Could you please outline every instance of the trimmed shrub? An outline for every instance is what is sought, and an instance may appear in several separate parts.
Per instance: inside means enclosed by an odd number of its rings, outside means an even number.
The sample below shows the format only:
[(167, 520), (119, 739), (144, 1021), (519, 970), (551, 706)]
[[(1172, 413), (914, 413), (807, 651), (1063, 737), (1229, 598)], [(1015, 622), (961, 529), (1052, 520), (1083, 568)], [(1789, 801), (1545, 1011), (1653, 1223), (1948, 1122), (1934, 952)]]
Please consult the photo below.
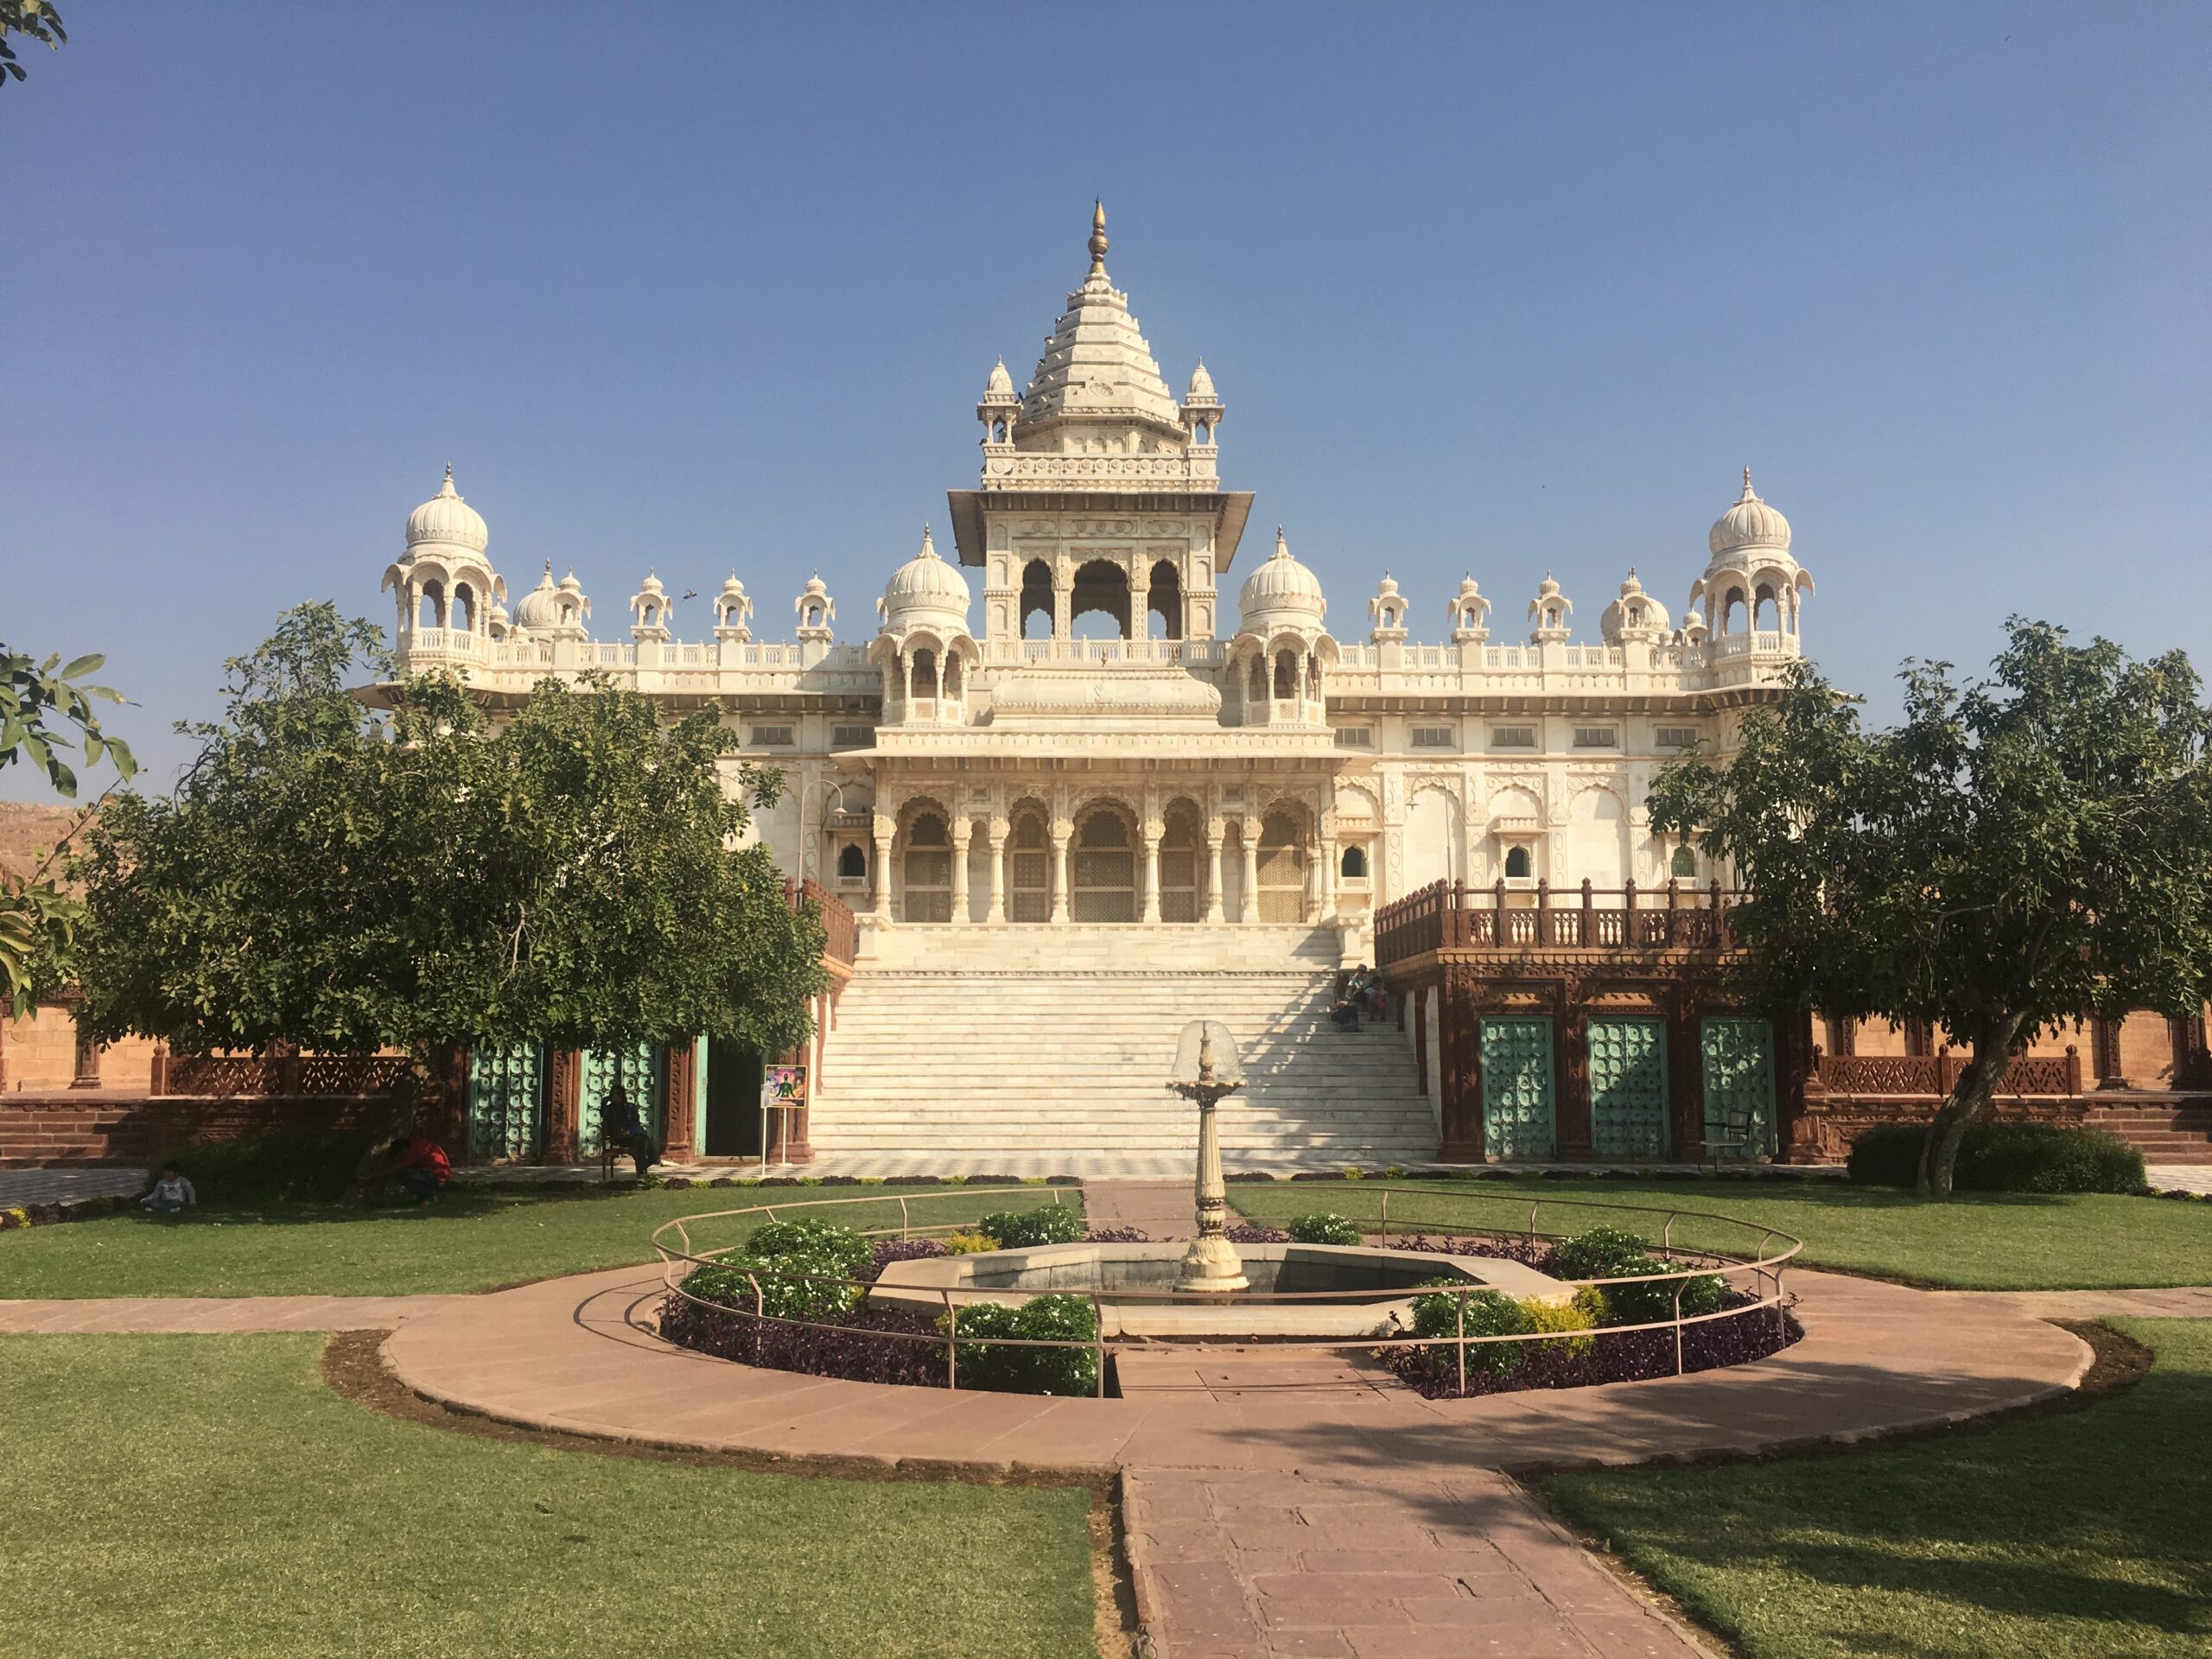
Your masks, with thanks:
[[(1524, 1334), (1536, 1328), (1525, 1305), (1497, 1291), (1484, 1289), (1465, 1295), (1465, 1334), (1470, 1338)], [(1458, 1310), (1461, 1297), (1434, 1293), (1417, 1296), (1412, 1300), (1414, 1335), (1422, 1338), (1455, 1338), (1460, 1332)], [(1501, 1379), (1518, 1367), (1532, 1344), (1496, 1343), (1468, 1347), (1465, 1359), (1470, 1375), (1478, 1371)], [(1427, 1350), (1432, 1367), (1457, 1369), (1456, 1349), (1439, 1347)], [(1433, 1285), (1464, 1287), (1466, 1280), (1449, 1277), (1426, 1281)]]
[[(1087, 1296), (1045, 1294), (1017, 1307), (988, 1301), (964, 1306), (957, 1310), (958, 1347), (956, 1368), (960, 1387), (1063, 1396), (1095, 1395), (1098, 1384), (1097, 1356), (1095, 1348), (1027, 1348), (969, 1341), (971, 1337), (1093, 1343), (1099, 1334), (1095, 1309)], [(946, 1330), (948, 1322), (940, 1317), (938, 1329)]]
[[(2101, 1130), (2024, 1122), (1980, 1122), (1969, 1126), (1962, 1140), (1955, 1171), (1957, 1190), (2038, 1193), (2095, 1192), (2133, 1195), (2145, 1190), (2148, 1179), (2141, 1153), (2120, 1137)], [(1870, 1128), (1854, 1139), (1846, 1164), (1849, 1179), (1857, 1183), (1908, 1188), (1915, 1187), (1927, 1131), (1924, 1125), (1893, 1124)]]
[[(755, 1228), (746, 1241), (746, 1254), (759, 1258), (800, 1258), (837, 1264), (830, 1270), (845, 1278), (868, 1277), (875, 1265), (874, 1244), (855, 1230), (817, 1218), (804, 1217), (796, 1220), (768, 1222)], [(826, 1270), (810, 1267), (808, 1271)]]
[(200, 1206), (221, 1209), (268, 1203), (335, 1204), (343, 1198), (369, 1149), (391, 1137), (356, 1133), (341, 1135), (270, 1135), (188, 1147), (175, 1153), (173, 1160), (194, 1184)]
[(1292, 1241), (1304, 1243), (1345, 1246), (1358, 1245), (1361, 1242), (1361, 1231), (1357, 1223), (1340, 1215), (1329, 1212), (1318, 1212), (1295, 1217), (1289, 1224), (1288, 1231)]
[(1557, 1246), (1555, 1274), (1568, 1280), (1611, 1277), (1644, 1269), (1637, 1265), (1650, 1257), (1651, 1243), (1642, 1236), (1613, 1227), (1596, 1227), (1567, 1240)]
[(980, 1232), (960, 1231), (947, 1236), (943, 1242), (947, 1254), (957, 1255), (982, 1253), (1001, 1249), (1000, 1240)]
[[(839, 1281), (854, 1276), (845, 1261), (830, 1255), (795, 1250), (777, 1256), (730, 1255), (710, 1266), (696, 1268), (682, 1281), (685, 1293), (751, 1314), (754, 1308), (753, 1281), (760, 1284), (760, 1312), (770, 1318), (789, 1319), (835, 1319), (849, 1312), (864, 1293)], [(872, 1252), (868, 1269), (874, 1269)]]
[[(1590, 1332), (1601, 1323), (1605, 1309), (1604, 1299), (1586, 1287), (1577, 1292), (1572, 1302), (1562, 1303), (1525, 1298), (1518, 1303), (1534, 1331), (1550, 1332)], [(1586, 1355), (1594, 1346), (1594, 1338), (1586, 1334), (1559, 1341), (1527, 1344), (1536, 1351)]]
[(1053, 1203), (1023, 1212), (997, 1212), (984, 1216), (977, 1224), (977, 1230), (999, 1241), (999, 1248), (1014, 1249), (1078, 1242), (1084, 1235), (1084, 1220), (1077, 1206)]
[[(1681, 1312), (1685, 1317), (1714, 1312), (1722, 1306), (1725, 1281), (1716, 1274), (1701, 1274), (1679, 1282), (1672, 1280), (1585, 1287), (1584, 1294), (1596, 1298), (1605, 1308), (1599, 1324), (1647, 1324), (1673, 1319), (1675, 1309), (1675, 1284), (1681, 1283)], [(1628, 1278), (1681, 1271), (1678, 1265), (1653, 1253), (1647, 1239), (1619, 1229), (1600, 1227), (1570, 1238), (1558, 1246), (1553, 1272), (1571, 1280)]]

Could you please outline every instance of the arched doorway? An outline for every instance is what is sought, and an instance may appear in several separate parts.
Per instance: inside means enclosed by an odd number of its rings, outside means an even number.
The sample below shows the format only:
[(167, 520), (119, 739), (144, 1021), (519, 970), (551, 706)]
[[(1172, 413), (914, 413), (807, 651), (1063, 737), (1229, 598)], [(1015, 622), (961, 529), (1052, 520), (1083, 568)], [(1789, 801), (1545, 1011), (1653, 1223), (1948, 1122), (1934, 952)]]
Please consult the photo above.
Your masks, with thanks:
[(1194, 923), (1201, 918), (1204, 859), (1203, 836), (1197, 807), (1185, 800), (1170, 804), (1165, 814), (1159, 856), (1160, 879), (1160, 918), (1165, 923)]
[(1171, 561), (1156, 561), (1148, 576), (1147, 611), (1160, 617), (1160, 638), (1179, 640), (1183, 636), (1183, 607), (1179, 569)]
[(1118, 810), (1103, 806), (1092, 809), (1078, 823), (1071, 855), (1071, 919), (1079, 923), (1128, 923), (1136, 919), (1135, 847), (1129, 823)]
[(1051, 844), (1044, 815), (1039, 808), (1016, 809), (1011, 822), (1007, 848), (1006, 912), (1008, 921), (1017, 923), (1046, 923), (1051, 913)]
[(909, 923), (948, 923), (951, 920), (952, 853), (944, 818), (931, 810), (918, 814), (908, 825), (904, 863), (905, 920)]
[(1264, 817), (1257, 849), (1258, 918), (1262, 923), (1294, 923), (1305, 920), (1306, 873), (1306, 857), (1297, 817), (1287, 810), (1277, 810)]
[[(1120, 565), (1103, 560), (1094, 560), (1079, 566), (1073, 575), (1070, 607), (1071, 635), (1079, 638), (1108, 638), (1126, 639), (1130, 637), (1130, 593), (1128, 572)], [(1103, 617), (1105, 623), (1078, 627), (1075, 625), (1093, 613)]]

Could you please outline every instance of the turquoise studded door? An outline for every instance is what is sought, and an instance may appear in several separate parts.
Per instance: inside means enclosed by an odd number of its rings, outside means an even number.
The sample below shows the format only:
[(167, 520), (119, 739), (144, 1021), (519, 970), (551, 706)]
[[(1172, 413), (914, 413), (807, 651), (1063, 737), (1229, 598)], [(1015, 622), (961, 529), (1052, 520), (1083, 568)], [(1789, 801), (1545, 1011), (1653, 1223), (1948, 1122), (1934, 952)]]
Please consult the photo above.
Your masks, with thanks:
[(1550, 1159), (1555, 1152), (1552, 1021), (1548, 1017), (1483, 1019), (1479, 1030), (1485, 1157), (1497, 1159)]
[(1667, 1047), (1664, 1021), (1656, 1018), (1591, 1018), (1587, 1032), (1593, 1152), (1600, 1158), (1647, 1160), (1663, 1158), (1668, 1151)]
[(597, 1157), (602, 1150), (601, 1106), (618, 1078), (657, 1142), (664, 1140), (662, 1110), (663, 1052), (657, 1046), (641, 1045), (627, 1049), (593, 1049), (583, 1052), (576, 1141), (580, 1157)]
[(534, 1162), (541, 1156), (543, 1131), (543, 1051), (538, 1045), (524, 1043), (489, 1049), (473, 1049), (470, 1053), (467, 1103), (467, 1162)]
[(1701, 1021), (1701, 1052), (1707, 1137), (1710, 1141), (1734, 1138), (1732, 1120), (1751, 1123), (1755, 1150), (1771, 1156), (1777, 1149), (1777, 1110), (1770, 1022), (1764, 1019), (1708, 1018)]

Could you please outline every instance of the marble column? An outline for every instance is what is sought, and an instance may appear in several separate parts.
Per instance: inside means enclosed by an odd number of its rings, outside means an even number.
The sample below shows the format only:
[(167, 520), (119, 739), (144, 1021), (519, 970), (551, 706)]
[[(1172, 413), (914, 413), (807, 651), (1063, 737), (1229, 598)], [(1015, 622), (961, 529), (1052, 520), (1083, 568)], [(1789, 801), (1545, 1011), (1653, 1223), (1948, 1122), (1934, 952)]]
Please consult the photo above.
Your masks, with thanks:
[(993, 819), (987, 825), (988, 849), (988, 905), (986, 920), (988, 924), (1003, 924), (1005, 920), (1003, 871), (1007, 827), (1002, 821)]
[(1207, 870), (1207, 890), (1204, 915), (1205, 922), (1220, 923), (1224, 919), (1223, 849), (1224, 838), (1221, 833), (1209, 833), (1206, 841), (1208, 862)]
[(1338, 849), (1334, 837), (1325, 835), (1320, 840), (1318, 895), (1320, 919), (1326, 919), (1337, 913)]
[(891, 920), (891, 884), (892, 827), (888, 820), (878, 820), (874, 830), (874, 856), (872, 872), (874, 880), (873, 913), (876, 923), (887, 925)]
[(969, 923), (969, 854), (973, 826), (965, 817), (957, 820), (950, 828), (953, 849), (952, 864), (951, 922), (957, 926)]
[(1070, 919), (1070, 867), (1069, 852), (1071, 830), (1056, 825), (1052, 833), (1053, 887), (1051, 916), (1052, 924), (1065, 925)]
[(1160, 893), (1160, 831), (1156, 826), (1147, 825), (1144, 831), (1145, 887), (1141, 918), (1145, 923), (1158, 924), (1161, 919)]
[(1243, 821), (1241, 837), (1243, 868), (1242, 921), (1248, 924), (1259, 921), (1258, 866), (1258, 820), (1248, 818)]

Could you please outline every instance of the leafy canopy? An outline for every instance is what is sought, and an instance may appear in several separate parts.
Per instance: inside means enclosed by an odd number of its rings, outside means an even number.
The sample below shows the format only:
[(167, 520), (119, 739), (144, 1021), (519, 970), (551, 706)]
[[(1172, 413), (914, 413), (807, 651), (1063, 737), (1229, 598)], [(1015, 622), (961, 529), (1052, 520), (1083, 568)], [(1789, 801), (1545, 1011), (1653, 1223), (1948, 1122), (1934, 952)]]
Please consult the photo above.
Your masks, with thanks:
[(20, 34), (56, 50), (67, 41), (66, 32), (52, 0), (0, 0), (0, 86), (25, 79), (25, 72), (8, 39), (10, 34)]
[[(805, 998), (821, 986), (819, 918), (791, 909), (765, 847), (738, 847), (750, 820), (745, 798), (772, 804), (780, 778), (725, 759), (736, 741), (711, 711), (665, 725), (648, 700), (601, 682), (540, 683), (524, 707), (494, 722), (459, 683), (441, 676), (391, 682), (380, 632), (321, 602), (295, 608), (257, 652), (230, 663), (226, 718), (190, 730), (203, 747), (173, 799), (124, 796), (101, 817), (82, 861), (92, 922), (80, 965), (91, 1030), (104, 1039), (130, 1030), (162, 1037), (181, 1052), (289, 1044), (334, 1053), (537, 1039), (565, 1047), (678, 1041), (702, 1033), (776, 1051), (805, 1036)], [(387, 688), (384, 711), (345, 689), (363, 661)]]
[[(61, 665), (58, 653), (40, 661), (0, 645), (0, 769), (22, 761), (41, 768), (55, 792), (73, 801), (79, 792), (79, 777), (65, 758), (75, 744), (87, 768), (106, 760), (122, 782), (132, 777), (138, 767), (128, 745), (102, 729), (94, 702), (122, 702), (121, 695), (107, 686), (82, 683), (105, 664), (103, 656), (90, 653)], [(60, 856), (99, 804), (91, 803), (26, 876), (0, 872), (0, 984), (16, 1014), (25, 1013), (39, 994), (56, 989), (64, 975), (60, 967), (84, 912), (80, 902), (55, 878)]]
[(1846, 1016), (1929, 1020), (1974, 1056), (1945, 1111), (1963, 1120), (1985, 1105), (2013, 1050), (2090, 1012), (2195, 1008), (2212, 969), (2212, 773), (2205, 758), (2212, 717), (2199, 704), (2199, 680), (2181, 652), (2137, 662), (2103, 638), (2076, 646), (2059, 626), (2014, 618), (1989, 677), (1961, 687), (1942, 662), (1908, 664), (1903, 723), (1873, 732), (1809, 664), (1796, 669), (1777, 705), (1745, 716), (1739, 752), (1724, 769), (1694, 756), (1668, 767), (1649, 797), (1654, 830), (1696, 835), (1708, 853), (1732, 864), (1749, 896), (1732, 918), (1746, 950), (1745, 984), (1770, 1003)]

